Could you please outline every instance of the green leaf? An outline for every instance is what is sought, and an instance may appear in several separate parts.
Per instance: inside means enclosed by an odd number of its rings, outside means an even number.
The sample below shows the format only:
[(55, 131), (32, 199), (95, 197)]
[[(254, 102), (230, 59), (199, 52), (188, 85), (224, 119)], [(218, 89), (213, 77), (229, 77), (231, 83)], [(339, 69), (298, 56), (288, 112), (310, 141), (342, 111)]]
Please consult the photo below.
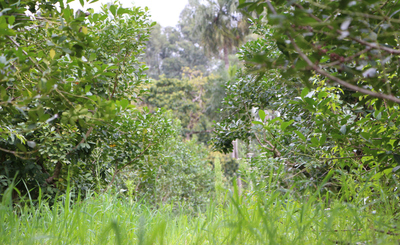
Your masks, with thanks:
[(115, 5), (111, 5), (109, 8), (111, 13), (112, 13), (115, 18), (116, 15), (116, 6)]
[(328, 93), (324, 91), (321, 91), (318, 95), (318, 97), (321, 101), (322, 98), (326, 97)]
[[(258, 3), (248, 2), (245, 3), (244, 0), (241, 0), (239, 1), (240, 3), (238, 7), (240, 10), (240, 8), (244, 8), (251, 5), (255, 5)], [(254, 6), (253, 10), (255, 8)], [(244, 3), (241, 3), (242, 2)]]
[(106, 72), (102, 73), (102, 75), (114, 77), (116, 74), (112, 72)]
[(309, 89), (306, 87), (302, 90), (301, 95), (301, 97), (303, 100), (305, 96), (309, 93)]
[(27, 150), (25, 146), (20, 143), (17, 144), (18, 149), (19, 149), (24, 152), (28, 151)]
[(95, 60), (97, 56), (96, 55), (95, 53), (91, 53), (89, 57), (89, 62), (91, 62)]
[(316, 137), (312, 137), (311, 140), (313, 146), (318, 146), (319, 145), (319, 141)]
[(261, 125), (265, 125), (261, 122), (259, 121), (252, 121), (253, 124)]
[(262, 122), (266, 121), (265, 120), (266, 114), (263, 110), (259, 110), (259, 115)]
[(319, 189), (321, 189), (329, 180), (333, 175), (334, 171), (332, 168), (323, 180), (321, 184), (320, 185)]
[(295, 121), (293, 120), (292, 120), (288, 122), (282, 122), (281, 125), (281, 130), (283, 131), (290, 125)]
[(296, 130), (294, 131), (299, 137), (300, 138), (304, 141), (306, 141), (306, 138), (300, 131)]
[(10, 25), (13, 25), (15, 21), (15, 16), (12, 15), (8, 17), (8, 21)]
[(124, 109), (129, 105), (129, 101), (126, 99), (124, 99), (120, 101), (120, 104), (123, 109)]
[(320, 145), (326, 144), (325, 143), (327, 138), (326, 134), (322, 134), (321, 138), (320, 139), (320, 143), (319, 141)]

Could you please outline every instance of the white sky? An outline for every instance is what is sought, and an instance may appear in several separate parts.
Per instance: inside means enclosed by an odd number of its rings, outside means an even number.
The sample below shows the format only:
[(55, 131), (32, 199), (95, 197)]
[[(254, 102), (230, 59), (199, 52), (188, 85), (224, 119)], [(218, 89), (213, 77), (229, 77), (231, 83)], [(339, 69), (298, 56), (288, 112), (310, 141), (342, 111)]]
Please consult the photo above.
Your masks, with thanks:
[[(124, 7), (139, 6), (143, 7), (148, 6), (149, 10), (152, 20), (160, 23), (163, 27), (170, 26), (175, 26), (178, 22), (180, 14), (184, 7), (188, 4), (188, 0), (120, 0)], [(91, 5), (85, 5), (83, 9), (92, 8), (96, 11), (99, 11), (101, 4), (105, 4), (109, 2), (113, 2), (115, 0), (101, 0)], [(75, 9), (82, 9), (82, 8), (78, 0), (77, 0), (69, 4)]]

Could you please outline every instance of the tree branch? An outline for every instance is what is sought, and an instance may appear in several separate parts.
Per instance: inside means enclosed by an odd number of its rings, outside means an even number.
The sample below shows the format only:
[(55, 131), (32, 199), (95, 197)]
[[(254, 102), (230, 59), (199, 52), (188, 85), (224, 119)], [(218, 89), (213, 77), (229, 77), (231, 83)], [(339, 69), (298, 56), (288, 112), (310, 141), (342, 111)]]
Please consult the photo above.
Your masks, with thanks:
[[(384, 99), (398, 103), (400, 103), (400, 99), (394, 96), (375, 92), (350, 84), (330, 74), (322, 69), (311, 61), (305, 54), (301, 52), (301, 50), (294, 41), (292, 37), (288, 33), (287, 35), (292, 43), (292, 44), (301, 57), (302, 57), (310, 67), (320, 74), (325, 76), (341, 85), (350, 89), (356, 91), (378, 98)], [(370, 43), (360, 39), (352, 37), (348, 38), (368, 47), (363, 51), (374, 48), (376, 49), (383, 50), (392, 54), (400, 54), (400, 50), (393, 49), (391, 48), (374, 43)], [(323, 21), (311, 13), (308, 13), (309, 16), (313, 18), (319, 22)], [(293, 5), (303, 10), (305, 9), (299, 4), (295, 3)], [(335, 29), (330, 25), (326, 26), (331, 30)], [(342, 34), (342, 30), (335, 30), (340, 34)], [(271, 9), (271, 6), (273, 9), (273, 5), (269, 5)], [(275, 9), (274, 10), (276, 13)]]
[(89, 136), (93, 130), (93, 127), (90, 127), (88, 131), (86, 132), (85, 137), (83, 137), (81, 141), (69, 152), (68, 151), (67, 155), (71, 153), (79, 147), (79, 145), (83, 144)]
[(46, 179), (46, 182), (49, 184), (53, 184), (56, 178), (57, 180), (61, 172), (62, 164), (59, 160), (56, 165), (55, 169), (53, 173), (53, 176), (50, 177)]
[(322, 69), (317, 65), (312, 62), (302, 51), (297, 45), (294, 41), (294, 40), (288, 33), (287, 35), (291, 41), (291, 43), (302, 59), (315, 71), (320, 74), (341, 85), (351, 90), (372, 96), (378, 98), (384, 99), (395, 102), (400, 104), (400, 99), (392, 95), (390, 95), (374, 92), (370, 90), (362, 88), (352, 84), (350, 84), (334, 76)]
[(363, 50), (362, 50), (351, 56), (344, 58), (343, 62), (342, 60), (333, 61), (335, 62), (321, 64), (321, 66), (326, 67), (331, 67), (337, 65), (344, 64), (342, 63), (350, 61), (359, 56), (371, 50), (372, 48), (373, 47), (368, 47)]
[(109, 98), (109, 100), (111, 100), (115, 93), (118, 81), (118, 74), (116, 74), (114, 85), (113, 90)]
[(281, 157), (282, 155), (278, 149), (269, 141), (265, 139), (263, 140), (266, 141), (268, 145), (271, 145), (269, 146), (273, 148), (270, 148), (268, 147), (263, 144), (262, 143), (260, 139), (259, 138), (255, 132), (254, 134), (257, 140), (261, 145), (264, 148), (272, 152), (273, 152), (275, 157)]
[(348, 159), (359, 158), (371, 156), (373, 155), (360, 155), (358, 156), (353, 156), (341, 157), (325, 158), (320, 158), (318, 159), (329, 160), (344, 159)]
[[(32, 158), (26, 157), (21, 156), (19, 152), (5, 149), (4, 148), (0, 148), (0, 151), (6, 152), (12, 154), (17, 157), (22, 158), (20, 159), (24, 159), (27, 160)], [(37, 152), (39, 150), (33, 150), (35, 151), (25, 152), (21, 152), (24, 153), (25, 155), (29, 154), (32, 154)]]
[[(29, 58), (35, 65), (39, 71), (43, 73), (43, 70), (41, 68), (37, 63), (37, 62), (34, 61), (32, 57), (29, 57)], [(11, 36), (6, 36), (7, 38), (11, 40), (14, 45), (19, 48), (20, 48), (20, 46), (14, 39), (13, 40)], [(28, 54), (25, 50), (21, 49), (24, 54), (28, 56)]]
[[(374, 48), (378, 49), (383, 50), (390, 53), (391, 54), (400, 54), (400, 50), (390, 48), (385, 46), (379, 45), (375, 43), (370, 43), (360, 39), (352, 37), (349, 37), (350, 39), (366, 46), (370, 47), (371, 49)], [(310, 13), (308, 13), (309, 16), (321, 23), (324, 22), (316, 16)], [(297, 3), (294, 3), (293, 5), (300, 9), (304, 10), (303, 6)], [(334, 27), (330, 25), (326, 25), (329, 29), (334, 30)], [(336, 30), (337, 33), (341, 35), (342, 33), (342, 31), (340, 30)], [(273, 8), (272, 4), (271, 7)], [(276, 10), (275, 13), (276, 15)]]

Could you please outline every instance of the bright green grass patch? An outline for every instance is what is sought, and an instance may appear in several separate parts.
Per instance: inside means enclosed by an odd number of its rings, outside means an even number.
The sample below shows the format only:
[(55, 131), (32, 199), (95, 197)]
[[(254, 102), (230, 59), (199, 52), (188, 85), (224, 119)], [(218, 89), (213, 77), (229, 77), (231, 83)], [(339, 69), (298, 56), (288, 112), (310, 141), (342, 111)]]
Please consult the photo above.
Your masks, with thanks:
[(164, 205), (156, 209), (123, 197), (107, 194), (98, 195), (94, 194), (85, 200), (75, 200), (75, 204), (69, 206), (70, 194), (62, 197), (52, 206), (40, 201), (30, 208), (31, 204), (10, 206), (5, 194), (0, 211), (0, 244), (194, 244), (359, 244), (398, 244), (400, 240), (400, 231), (393, 205), (383, 202), (359, 206), (337, 201), (322, 201), (314, 195), (304, 197), (303, 201), (295, 200), (288, 192), (284, 193), (276, 191), (268, 193), (258, 191), (244, 194), (240, 198), (237, 194), (228, 192), (224, 205), (210, 204), (205, 211), (191, 210), (185, 206)]

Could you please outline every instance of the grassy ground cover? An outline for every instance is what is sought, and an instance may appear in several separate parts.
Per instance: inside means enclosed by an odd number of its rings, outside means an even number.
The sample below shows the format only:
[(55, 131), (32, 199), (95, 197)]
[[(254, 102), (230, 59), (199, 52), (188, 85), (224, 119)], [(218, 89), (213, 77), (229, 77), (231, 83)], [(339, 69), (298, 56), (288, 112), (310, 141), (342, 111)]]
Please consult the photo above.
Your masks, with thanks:
[(72, 191), (61, 197), (51, 206), (40, 199), (35, 202), (31, 200), (24, 204), (10, 205), (11, 195), (4, 195), (0, 210), (0, 244), (399, 244), (400, 234), (396, 203), (383, 193), (381, 199), (365, 204), (356, 200), (350, 202), (310, 193), (298, 198), (293, 198), (290, 191), (283, 192), (278, 190), (265, 191), (263, 187), (256, 191), (246, 192), (239, 196), (235, 190), (226, 192), (225, 201), (219, 204), (211, 202), (205, 210), (194, 210), (185, 205), (161, 205), (157, 208), (151, 207), (142, 202), (133, 201), (130, 197), (107, 194), (93, 194), (84, 200), (76, 199), (71, 206)]

